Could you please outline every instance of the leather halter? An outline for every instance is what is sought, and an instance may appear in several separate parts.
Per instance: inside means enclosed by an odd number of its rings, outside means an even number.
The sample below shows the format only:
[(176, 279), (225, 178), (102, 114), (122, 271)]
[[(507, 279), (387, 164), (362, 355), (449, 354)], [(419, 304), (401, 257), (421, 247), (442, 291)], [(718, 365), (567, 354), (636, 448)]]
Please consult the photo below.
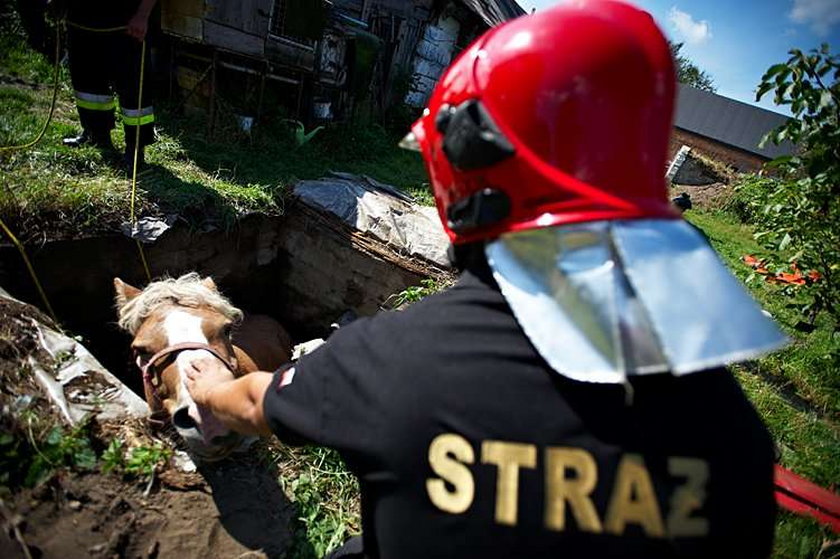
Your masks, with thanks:
[(235, 367), (223, 356), (215, 349), (208, 345), (200, 342), (185, 342), (174, 344), (166, 347), (153, 355), (141, 369), (144, 384), (149, 387), (150, 391), (155, 398), (159, 400), (157, 390), (162, 381), (159, 371), (154, 365), (162, 358), (171, 354), (176, 354), (186, 350), (204, 350), (209, 352), (223, 363), (232, 373), (236, 373)]

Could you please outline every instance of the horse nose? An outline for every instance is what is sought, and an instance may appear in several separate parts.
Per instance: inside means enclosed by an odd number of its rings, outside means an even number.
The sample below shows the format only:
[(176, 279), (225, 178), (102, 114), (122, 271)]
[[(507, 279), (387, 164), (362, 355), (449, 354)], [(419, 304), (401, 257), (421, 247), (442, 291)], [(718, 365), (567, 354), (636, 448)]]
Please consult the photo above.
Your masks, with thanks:
[(172, 416), (172, 425), (178, 430), (184, 430), (199, 429), (196, 421), (190, 413), (189, 407), (185, 406), (175, 411), (175, 412)]

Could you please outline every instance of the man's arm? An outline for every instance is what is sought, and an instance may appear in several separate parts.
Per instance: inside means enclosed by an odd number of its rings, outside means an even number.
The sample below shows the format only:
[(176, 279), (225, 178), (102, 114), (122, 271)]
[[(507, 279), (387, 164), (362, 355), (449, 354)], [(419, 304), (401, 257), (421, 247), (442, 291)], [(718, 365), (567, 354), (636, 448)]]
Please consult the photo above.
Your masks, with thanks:
[(142, 0), (136, 12), (127, 25), (127, 33), (139, 41), (144, 41), (148, 28), (148, 20), (152, 10), (155, 5), (157, 0)]
[(234, 380), (231, 374), (217, 359), (207, 359), (193, 362), (193, 368), (187, 372), (188, 380), (187, 385), (190, 393), (197, 405), (206, 407), (228, 428), (245, 435), (270, 435), (271, 431), (265, 419), (263, 411), (263, 400), (273, 378), (272, 373), (262, 372), (254, 372)]

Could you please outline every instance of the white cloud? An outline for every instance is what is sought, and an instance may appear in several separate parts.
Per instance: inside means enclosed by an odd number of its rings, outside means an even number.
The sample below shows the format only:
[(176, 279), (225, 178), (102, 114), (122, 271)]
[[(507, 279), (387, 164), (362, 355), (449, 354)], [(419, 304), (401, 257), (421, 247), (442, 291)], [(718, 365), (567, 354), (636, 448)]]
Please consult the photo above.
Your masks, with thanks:
[(707, 20), (696, 21), (691, 14), (684, 12), (674, 6), (669, 10), (668, 19), (671, 24), (686, 43), (693, 45), (699, 45), (705, 43), (712, 37), (711, 28)]
[(810, 25), (812, 30), (819, 36), (827, 36), (832, 26), (840, 21), (840, 3), (836, 0), (793, 0), (793, 7), (789, 15), (792, 20), (798, 23)]

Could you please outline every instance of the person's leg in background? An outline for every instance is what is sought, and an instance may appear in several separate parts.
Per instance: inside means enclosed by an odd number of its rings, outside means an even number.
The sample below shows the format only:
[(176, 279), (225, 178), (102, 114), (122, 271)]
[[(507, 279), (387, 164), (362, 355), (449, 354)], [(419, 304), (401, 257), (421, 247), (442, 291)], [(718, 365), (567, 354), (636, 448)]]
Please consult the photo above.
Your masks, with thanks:
[(64, 138), (63, 144), (76, 147), (91, 144), (104, 149), (114, 149), (109, 133), (114, 127), (114, 98), (109, 85), (105, 67), (108, 61), (107, 48), (103, 48), (107, 43), (107, 35), (74, 28), (68, 25), (67, 33), (70, 74), (82, 130), (78, 136)]
[(150, 79), (149, 48), (146, 44), (145, 53), (144, 74), (141, 87), (140, 73), (141, 69), (141, 54), (143, 50), (143, 43), (127, 35), (116, 37), (114, 48), (119, 55), (120, 62), (114, 70), (114, 80), (119, 99), (125, 135), (126, 146), (124, 159), (127, 169), (131, 170), (133, 163), (136, 145), (138, 148), (138, 165), (144, 164), (144, 148), (155, 141), (154, 127), (155, 117), (153, 105), (153, 87)]
[(347, 540), (342, 546), (325, 556), (324, 559), (365, 559), (363, 548), (363, 539), (361, 535), (354, 536)]

